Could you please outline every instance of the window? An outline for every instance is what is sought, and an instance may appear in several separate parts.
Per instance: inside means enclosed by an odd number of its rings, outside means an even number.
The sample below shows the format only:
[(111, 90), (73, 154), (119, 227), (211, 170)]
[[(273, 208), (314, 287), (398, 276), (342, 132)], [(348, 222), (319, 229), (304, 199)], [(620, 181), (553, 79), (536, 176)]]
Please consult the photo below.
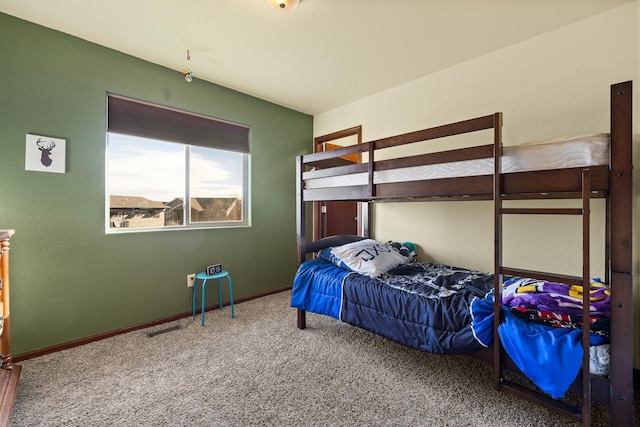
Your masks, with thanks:
[(142, 231), (165, 229), (242, 226), (248, 224), (248, 127), (188, 113), (147, 104), (109, 94), (108, 103), (106, 189), (107, 201), (106, 232)]

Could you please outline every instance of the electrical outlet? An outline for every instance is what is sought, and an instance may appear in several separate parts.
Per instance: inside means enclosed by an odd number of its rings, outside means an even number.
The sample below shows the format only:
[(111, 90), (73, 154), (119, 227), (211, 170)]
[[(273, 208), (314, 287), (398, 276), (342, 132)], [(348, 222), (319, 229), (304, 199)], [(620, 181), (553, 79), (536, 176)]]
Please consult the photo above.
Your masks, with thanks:
[(197, 274), (193, 273), (195, 274), (189, 274), (185, 277), (187, 277), (187, 287), (193, 287), (194, 285), (195, 275)]

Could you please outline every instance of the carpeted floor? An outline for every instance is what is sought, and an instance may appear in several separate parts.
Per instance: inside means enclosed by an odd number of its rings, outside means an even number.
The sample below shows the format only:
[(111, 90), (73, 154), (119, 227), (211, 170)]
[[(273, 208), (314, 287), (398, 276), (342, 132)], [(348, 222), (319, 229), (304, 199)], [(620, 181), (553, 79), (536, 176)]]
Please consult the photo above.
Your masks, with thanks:
[[(80, 347), (22, 362), (23, 371), (10, 426), (325, 426), (574, 426), (578, 424), (545, 409), (508, 394), (494, 390), (491, 385), (491, 366), (467, 356), (441, 356), (415, 351), (327, 317), (308, 314), (308, 329), (301, 331), (295, 327), (295, 310), (289, 307), (289, 291), (235, 305), (237, 318), (231, 319), (229, 308), (207, 312), (205, 328), (201, 327), (199, 317), (118, 336)], [(606, 409), (597, 408), (594, 425), (608, 425)], [(179, 324), (180, 329), (151, 337), (146, 333)]]

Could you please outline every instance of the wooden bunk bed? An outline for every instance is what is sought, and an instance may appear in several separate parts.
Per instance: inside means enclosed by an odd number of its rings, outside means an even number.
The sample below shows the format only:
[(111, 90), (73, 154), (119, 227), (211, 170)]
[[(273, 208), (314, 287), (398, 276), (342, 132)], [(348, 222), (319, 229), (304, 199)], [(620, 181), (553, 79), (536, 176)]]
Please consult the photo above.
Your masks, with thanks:
[[(611, 85), (611, 122), (608, 164), (555, 169), (510, 172), (502, 170), (502, 114), (499, 113), (328, 151), (301, 156), (297, 160), (297, 233), (299, 262), (301, 266), (308, 258), (308, 254), (322, 247), (306, 240), (307, 220), (306, 203), (311, 202), (343, 200), (365, 202), (451, 200), (493, 200), (495, 232), (493, 290), (495, 297), (493, 305), (493, 346), (471, 353), (494, 364), (493, 387), (511, 392), (580, 421), (586, 426), (591, 425), (591, 402), (596, 401), (609, 405), (611, 426), (628, 426), (633, 424), (633, 316), (631, 232), (632, 220), (632, 81)], [(608, 377), (589, 374), (589, 322), (584, 322), (581, 341), (583, 352), (581, 372), (569, 390), (582, 397), (582, 407), (574, 407), (537, 390), (505, 380), (505, 369), (519, 371), (504, 349), (498, 329), (505, 316), (502, 305), (503, 282), (506, 277), (520, 276), (590, 287), (589, 218), (591, 198), (606, 198), (605, 261), (605, 281), (610, 287), (610, 372)], [(583, 275), (577, 277), (513, 268), (502, 265), (502, 217), (511, 214), (540, 215), (582, 215)], [(387, 170), (478, 159), (490, 159), (493, 170), (486, 174), (451, 178), (415, 179), (398, 182), (388, 182), (376, 175)], [(381, 149), (475, 132), (493, 130), (493, 143), (469, 148), (383, 160), (376, 160)], [(581, 208), (507, 208), (502, 205), (504, 200), (528, 200), (533, 199), (582, 199)], [(361, 177), (346, 184), (308, 185), (313, 180), (357, 175)], [(367, 162), (356, 164), (344, 161), (344, 156), (366, 154)], [(297, 307), (298, 329), (306, 328), (306, 310)], [(588, 319), (590, 307), (589, 293), (584, 292), (582, 314)], [(368, 235), (367, 225), (363, 234)]]

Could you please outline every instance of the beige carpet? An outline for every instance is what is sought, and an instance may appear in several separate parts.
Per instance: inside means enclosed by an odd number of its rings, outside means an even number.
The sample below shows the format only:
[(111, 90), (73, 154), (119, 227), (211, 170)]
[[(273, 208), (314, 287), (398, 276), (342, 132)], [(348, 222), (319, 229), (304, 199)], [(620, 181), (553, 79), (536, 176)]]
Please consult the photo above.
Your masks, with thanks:
[[(200, 317), (121, 335), (84, 346), (22, 362), (23, 372), (11, 421), (12, 426), (396, 426), (578, 426), (565, 418), (506, 393), (495, 391), (491, 385), (491, 366), (466, 356), (440, 356), (415, 351), (327, 317), (308, 314), (308, 329), (299, 331), (295, 325), (296, 310), (289, 308), (289, 291), (277, 294), (236, 305), (236, 318), (231, 319), (229, 307), (207, 313), (205, 327), (200, 327)], [(151, 337), (146, 333), (178, 324), (181, 329)], [(595, 416), (596, 425), (607, 425), (605, 413), (600, 407)]]

